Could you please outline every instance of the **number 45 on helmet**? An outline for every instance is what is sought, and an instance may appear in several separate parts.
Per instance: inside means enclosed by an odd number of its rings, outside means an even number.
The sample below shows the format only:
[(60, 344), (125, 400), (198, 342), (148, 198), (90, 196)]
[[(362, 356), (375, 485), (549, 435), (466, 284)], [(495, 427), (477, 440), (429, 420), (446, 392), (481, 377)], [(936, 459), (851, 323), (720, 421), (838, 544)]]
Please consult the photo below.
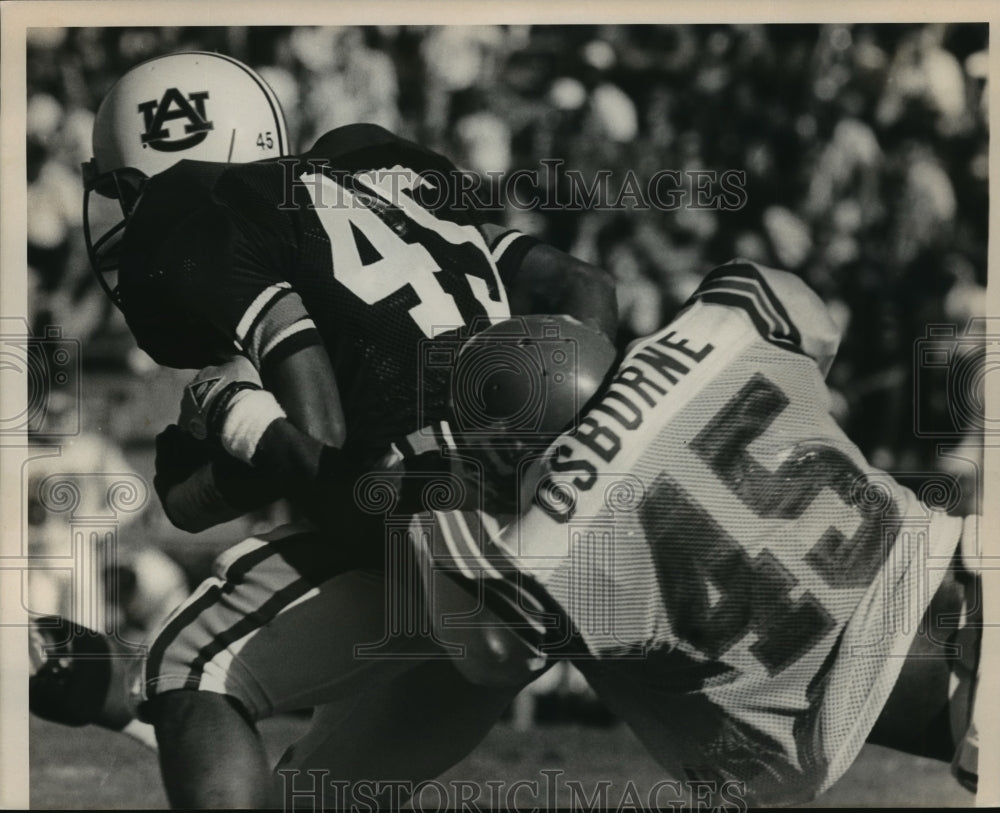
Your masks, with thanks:
[[(83, 165), (84, 187), (84, 233), (90, 261), (105, 292), (118, 304), (116, 280), (118, 247), (122, 231), (140, 195), (145, 180), (184, 159), (228, 163), (241, 163), (283, 156), (289, 151), (285, 119), (275, 93), (257, 73), (236, 59), (210, 52), (184, 52), (152, 58), (132, 69), (113, 86), (97, 110), (93, 133), (93, 158)], [(117, 203), (121, 210), (116, 223), (91, 211), (94, 193)], [(95, 238), (92, 232), (101, 219), (103, 232)]]

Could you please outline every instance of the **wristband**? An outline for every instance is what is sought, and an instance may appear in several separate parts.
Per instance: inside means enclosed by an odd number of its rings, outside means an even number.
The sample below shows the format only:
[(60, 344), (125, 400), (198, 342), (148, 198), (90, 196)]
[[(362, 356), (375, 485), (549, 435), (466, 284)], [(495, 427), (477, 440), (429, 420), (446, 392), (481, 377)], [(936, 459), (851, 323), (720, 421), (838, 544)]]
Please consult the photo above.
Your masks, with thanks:
[(239, 394), (248, 390), (260, 390), (261, 386), (249, 381), (239, 381), (228, 385), (212, 400), (205, 418), (206, 436), (210, 435), (221, 437), (224, 424), (232, 404)]
[(250, 463), (262, 436), (273, 421), (287, 417), (272, 393), (261, 389), (245, 389), (236, 393), (228, 403), (228, 410), (223, 423), (220, 440), (223, 447), (230, 455), (246, 463)]

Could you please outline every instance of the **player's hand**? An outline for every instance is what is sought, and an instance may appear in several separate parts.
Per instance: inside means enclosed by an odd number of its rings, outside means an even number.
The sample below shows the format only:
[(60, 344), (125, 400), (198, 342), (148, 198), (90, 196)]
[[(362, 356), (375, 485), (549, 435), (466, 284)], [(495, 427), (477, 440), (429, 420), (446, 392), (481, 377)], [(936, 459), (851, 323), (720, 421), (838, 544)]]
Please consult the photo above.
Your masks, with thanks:
[(209, 439), (219, 442), (227, 452), (243, 462), (250, 463), (260, 438), (272, 421), (285, 415), (272, 394), (263, 389), (259, 375), (249, 360), (241, 355), (221, 365), (207, 367), (200, 371), (185, 388), (178, 423), (181, 429), (198, 439)]
[(262, 386), (259, 375), (249, 360), (243, 356), (236, 356), (231, 360), (221, 365), (205, 367), (185, 386), (178, 423), (181, 428), (195, 438), (201, 440), (211, 437), (220, 438), (228, 408), (237, 394), (245, 390), (261, 390)]
[(155, 466), (156, 478), (168, 486), (181, 482), (203, 465), (210, 461), (212, 452), (210, 445), (203, 440), (196, 439), (176, 425), (172, 424), (166, 427), (155, 439)]

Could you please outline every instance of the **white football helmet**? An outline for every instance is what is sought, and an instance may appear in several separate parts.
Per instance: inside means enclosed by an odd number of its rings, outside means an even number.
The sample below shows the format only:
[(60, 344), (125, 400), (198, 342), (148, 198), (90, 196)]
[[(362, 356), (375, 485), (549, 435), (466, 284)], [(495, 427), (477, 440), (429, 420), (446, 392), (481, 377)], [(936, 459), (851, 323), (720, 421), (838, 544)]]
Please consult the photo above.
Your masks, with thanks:
[[(284, 115), (273, 91), (256, 72), (237, 60), (214, 52), (183, 52), (152, 58), (135, 67), (115, 83), (98, 108), (93, 129), (93, 158), (83, 165), (84, 187), (84, 232), (91, 263), (104, 289), (117, 305), (117, 294), (105, 277), (117, 269), (117, 241), (146, 179), (167, 169), (182, 159), (229, 163), (241, 163), (288, 155), (289, 147)], [(95, 241), (91, 239), (90, 193), (95, 192), (118, 201), (124, 218)]]

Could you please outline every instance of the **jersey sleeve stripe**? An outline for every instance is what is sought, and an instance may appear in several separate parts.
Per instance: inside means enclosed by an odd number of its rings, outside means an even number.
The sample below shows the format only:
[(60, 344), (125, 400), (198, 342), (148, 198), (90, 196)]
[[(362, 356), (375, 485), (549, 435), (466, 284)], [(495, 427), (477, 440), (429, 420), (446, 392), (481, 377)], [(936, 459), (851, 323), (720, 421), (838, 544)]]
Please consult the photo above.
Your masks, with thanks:
[(480, 526), (489, 539), (493, 539), (498, 538), (503, 530), (495, 517), (481, 510), (477, 509), (476, 512)]
[(311, 346), (322, 345), (322, 340), (320, 334), (314, 327), (310, 326), (305, 329), (290, 335), (262, 359), (260, 368), (262, 372), (268, 368), (279, 363), (301, 349)]
[(720, 290), (741, 291), (752, 297), (755, 303), (763, 315), (771, 322), (776, 333), (787, 335), (794, 335), (795, 329), (787, 319), (783, 319), (775, 309), (762, 286), (753, 281), (727, 277), (714, 281), (707, 290)]
[(764, 339), (779, 346), (799, 352), (804, 352), (801, 333), (792, 321), (783, 305), (765, 280), (752, 266), (734, 264), (721, 267), (708, 274), (691, 299), (740, 308), (747, 313)]
[(799, 353), (805, 353), (797, 343), (783, 337), (774, 334), (771, 325), (765, 318), (750, 296), (741, 292), (713, 291), (708, 291), (694, 295), (700, 301), (734, 307), (742, 310), (748, 315), (762, 337), (767, 341), (788, 350)]
[(290, 290), (291, 286), (286, 282), (280, 282), (270, 286), (259, 293), (244, 313), (239, 321), (235, 332), (237, 341), (244, 345), (247, 336), (251, 331), (260, 316), (269, 303), (284, 291)]
[(478, 560), (480, 565), (487, 575), (493, 578), (500, 578), (501, 574), (491, 563), (489, 559), (489, 552), (492, 551), (491, 538), (486, 528), (482, 522), (483, 514), (477, 510), (459, 512), (455, 518), (463, 530), (463, 535), (472, 553)]
[(525, 236), (523, 232), (512, 230), (501, 235), (495, 240), (491, 249), (492, 256), (495, 262), (499, 262), (502, 257), (509, 247), (520, 237)]
[(453, 526), (454, 520), (453, 512), (434, 512), (441, 535), (449, 554), (450, 564), (457, 567), (466, 579), (476, 579), (476, 574), (469, 564), (470, 557), (478, 566), (480, 557), (474, 554), (466, 539), (463, 549), (459, 549), (459, 541), (462, 537), (462, 529)]
[[(221, 578), (241, 578), (252, 566), (273, 553), (273, 551), (268, 550), (266, 541), (257, 537), (251, 537), (226, 550), (216, 558), (214, 568)], [(240, 565), (239, 570), (230, 571), (239, 561)]]
[(481, 537), (477, 538), (467, 523), (465, 513), (456, 511), (434, 512), (450, 554), (465, 576), (472, 579), (477, 575), (467, 568), (471, 563), (477, 570), (491, 578), (500, 578), (501, 574), (481, 552), (480, 541)]
[[(531, 588), (541, 589), (523, 573), (517, 567), (505, 552), (493, 541), (500, 533), (499, 523), (487, 513), (478, 510), (457, 512), (457, 519), (470, 529), (468, 538), (474, 551), (479, 553), (482, 568), (488, 578), (487, 585), (499, 596), (503, 596), (508, 603), (518, 608), (520, 614), (541, 617), (548, 613), (545, 603), (537, 596), (533, 594)], [(528, 621), (540, 631), (544, 629), (543, 621), (525, 617)], [(475, 525), (474, 529), (469, 528), (471, 524)]]
[(518, 272), (525, 257), (532, 248), (541, 242), (536, 238), (516, 230), (502, 235), (494, 241), (491, 254), (503, 285), (509, 285)]
[(262, 361), (283, 342), (296, 334), (306, 330), (315, 330), (315, 326), (311, 319), (304, 318), (278, 332), (263, 348), (260, 352), (260, 357)]
[(285, 358), (296, 349), (320, 342), (319, 334), (299, 295), (290, 289), (283, 289), (271, 298), (257, 314), (243, 341), (244, 351), (258, 369), (274, 357)]
[(722, 279), (726, 277), (737, 277), (745, 279), (759, 286), (766, 300), (776, 313), (779, 319), (788, 325), (790, 337), (800, 344), (800, 334), (783, 303), (774, 291), (763, 274), (753, 264), (745, 262), (735, 262), (712, 271), (706, 278), (706, 283), (711, 279)]
[(243, 345), (255, 355), (259, 355), (259, 349), (267, 340), (267, 335), (281, 329), (306, 314), (298, 294), (289, 289), (283, 289), (274, 296), (260, 309), (251, 323), (245, 335)]
[[(516, 628), (530, 627), (539, 635), (545, 634), (545, 621), (541, 616), (547, 615), (545, 605), (527, 590), (520, 573), (512, 569), (506, 575), (500, 572), (481, 551), (481, 545), (490, 546), (489, 539), (481, 535), (478, 540), (469, 525), (469, 520), (482, 520), (480, 512), (449, 511), (445, 512), (434, 512), (453, 566), (460, 570), (468, 587), (481, 578), (484, 585), (484, 599), (488, 608)], [(477, 529), (482, 535), (486, 530), (477, 521)]]

